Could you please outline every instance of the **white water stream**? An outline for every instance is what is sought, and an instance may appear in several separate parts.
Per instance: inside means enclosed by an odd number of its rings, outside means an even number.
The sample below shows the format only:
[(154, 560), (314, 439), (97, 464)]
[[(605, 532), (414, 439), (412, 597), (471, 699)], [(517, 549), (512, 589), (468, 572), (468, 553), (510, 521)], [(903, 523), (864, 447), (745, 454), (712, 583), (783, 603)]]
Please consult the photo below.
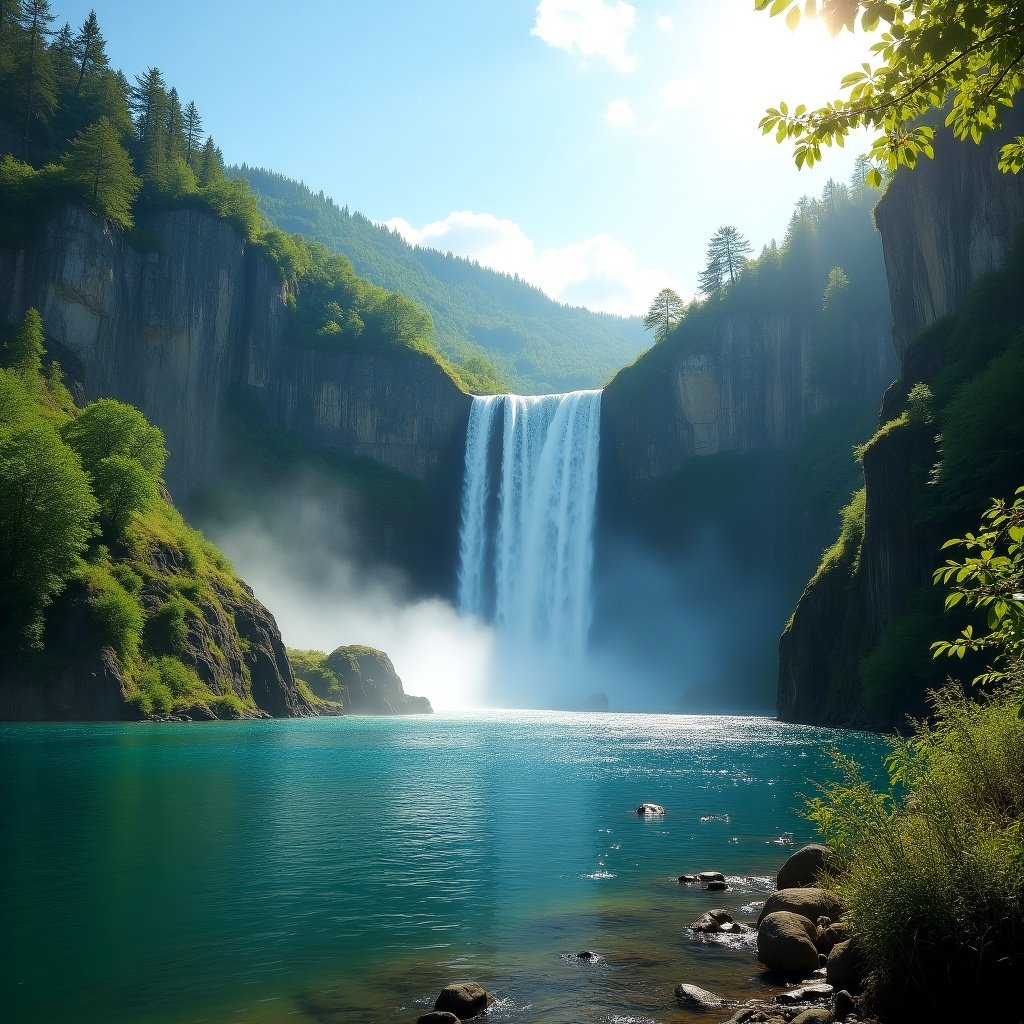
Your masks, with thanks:
[(502, 639), (573, 661), (583, 654), (592, 613), (591, 581), (598, 460), (601, 391), (593, 390), (546, 396), (490, 396), (474, 398), (467, 434), (460, 543), (459, 611), (494, 623)]

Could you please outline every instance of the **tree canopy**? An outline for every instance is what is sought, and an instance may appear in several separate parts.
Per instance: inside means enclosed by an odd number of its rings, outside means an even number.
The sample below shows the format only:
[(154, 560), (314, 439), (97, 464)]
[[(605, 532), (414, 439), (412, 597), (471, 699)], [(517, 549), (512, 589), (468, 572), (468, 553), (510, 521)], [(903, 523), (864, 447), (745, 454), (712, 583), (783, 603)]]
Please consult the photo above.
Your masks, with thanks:
[(679, 295), (673, 290), (669, 288), (663, 288), (656, 296), (643, 319), (644, 326), (646, 330), (654, 329), (656, 342), (660, 343), (681, 320), (685, 311), (685, 306)]
[(707, 251), (707, 265), (698, 277), (701, 290), (707, 296), (717, 295), (725, 284), (733, 285), (745, 267), (748, 255), (751, 251), (751, 243), (733, 226), (726, 225), (717, 230), (709, 241)]
[[(822, 159), (822, 146), (842, 145), (850, 132), (861, 127), (878, 131), (869, 154), (873, 161), (891, 171), (901, 166), (913, 167), (920, 156), (933, 157), (934, 126), (919, 121), (926, 112), (948, 108), (944, 121), (957, 139), (978, 141), (1001, 124), (1001, 114), (1024, 84), (1024, 18), (1018, 3), (966, 3), (961, 0), (754, 0), (756, 9), (784, 16), (794, 30), (804, 16), (822, 16), (833, 34), (857, 29), (877, 33), (870, 60), (844, 77), (839, 86), (844, 94), (815, 109), (783, 102), (767, 111), (759, 124), (765, 134), (774, 132), (779, 142), (792, 141), (797, 167), (809, 167)], [(1024, 137), (1002, 146), (999, 168), (1015, 172), (1024, 168)], [(869, 171), (868, 182), (878, 186), (883, 178), (877, 165)]]

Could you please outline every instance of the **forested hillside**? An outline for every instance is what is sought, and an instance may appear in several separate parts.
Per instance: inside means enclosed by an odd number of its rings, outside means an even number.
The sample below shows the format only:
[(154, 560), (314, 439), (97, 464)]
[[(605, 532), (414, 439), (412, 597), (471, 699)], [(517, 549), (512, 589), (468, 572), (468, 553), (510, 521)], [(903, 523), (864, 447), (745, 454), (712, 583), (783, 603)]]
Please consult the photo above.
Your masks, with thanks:
[(390, 230), (283, 175), (243, 165), (228, 170), (249, 182), (267, 219), (285, 231), (299, 232), (350, 259), (357, 272), (379, 286), (397, 291), (428, 309), (434, 322), (436, 344), (454, 363), (480, 373), (491, 362), (509, 387), (520, 393), (549, 393), (604, 385), (618, 368), (634, 359), (651, 342), (638, 318), (624, 318), (560, 304), (519, 278), (493, 271), (467, 259), (407, 243), (398, 233)]
[(359, 279), (348, 259), (297, 235), (289, 235), (265, 222), (245, 181), (225, 174), (222, 155), (193, 101), (186, 102), (154, 66), (131, 82), (109, 66), (105, 41), (94, 11), (76, 31), (67, 23), (57, 32), (48, 0), (33, 0), (22, 5), (0, 4), (0, 153), (7, 153), (0, 162), (0, 246), (10, 248), (24, 241), (60, 208), (71, 203), (87, 205), (129, 235), (132, 244), (143, 251), (154, 245), (146, 227), (147, 217), (167, 209), (195, 207), (232, 222), (247, 244), (262, 248), (277, 267), (290, 301), (292, 341), (300, 345), (414, 349), (431, 355), (466, 389), (488, 392), (503, 386), (484, 358), (475, 359), (472, 369), (457, 370), (434, 349), (431, 315), (404, 296)]
[(20, 326), (0, 342), (0, 719), (115, 719), (172, 714), (211, 718), (311, 713), (319, 701), (295, 687), (275, 624), (218, 550), (184, 522), (162, 491), (161, 475), (167, 454), (162, 434), (134, 407), (105, 398), (76, 409), (58, 363), (45, 357), (43, 322), (32, 308)]

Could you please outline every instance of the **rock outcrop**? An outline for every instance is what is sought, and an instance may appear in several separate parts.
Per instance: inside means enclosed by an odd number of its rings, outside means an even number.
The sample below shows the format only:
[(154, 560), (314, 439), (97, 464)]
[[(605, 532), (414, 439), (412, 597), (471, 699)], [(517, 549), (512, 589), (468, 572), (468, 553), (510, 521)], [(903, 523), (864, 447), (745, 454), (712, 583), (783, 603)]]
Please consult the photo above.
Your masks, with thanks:
[(146, 252), (133, 248), (124, 234), (84, 208), (68, 207), (52, 218), (34, 239), (18, 251), (0, 251), (0, 319), (15, 323), (29, 305), (38, 308), (68, 375), (81, 381), (86, 399), (109, 396), (136, 405), (164, 432), (170, 456), (164, 473), (169, 489), (179, 503), (216, 480), (223, 467), (224, 426), (227, 404), (239, 391), (257, 405), (271, 422), (313, 448), (356, 458), (368, 458), (421, 482), (433, 482), (462, 451), (470, 400), (429, 356), (406, 349), (309, 348), (291, 344), (287, 337), (287, 294), (272, 263), (257, 249), (245, 244), (231, 225), (199, 211), (180, 210), (156, 214), (145, 221)]
[[(690, 458), (727, 452), (744, 453), (786, 450), (792, 446), (811, 417), (834, 403), (814, 381), (811, 366), (812, 330), (810, 324), (796, 315), (736, 314), (722, 320), (709, 338), (703, 339), (699, 349), (671, 338), (652, 349), (634, 365), (621, 371), (606, 388), (602, 403), (602, 473), (609, 473), (630, 500), (642, 496), (654, 483), (678, 470)], [(877, 321), (856, 324), (857, 369), (844, 400), (875, 401), (895, 372), (887, 323)]]
[[(1006, 495), (1020, 480), (996, 479), (979, 459), (971, 483), (982, 496), (977, 507), (959, 508), (955, 495), (944, 503), (933, 483), (935, 465), (944, 457), (935, 435), (945, 429), (940, 417), (935, 421), (907, 421), (879, 434), (863, 455), (866, 501), (862, 542), (814, 579), (803, 594), (779, 644), (778, 710), (781, 719), (806, 723), (886, 728), (925, 710), (924, 689), (941, 684), (944, 672), (931, 661), (926, 645), (943, 634), (931, 573), (942, 560), (941, 543), (977, 525), (985, 496)], [(897, 174), (876, 208), (894, 317), (893, 333), (902, 375), (884, 397), (879, 422), (890, 424), (904, 413), (910, 387), (922, 380), (951, 395), (999, 353), (998, 348), (983, 354), (972, 364), (961, 348), (945, 339), (950, 324), (966, 335), (971, 318), (995, 316), (994, 310), (1010, 310), (1017, 283), (991, 274), (1006, 263), (1024, 220), (1024, 178), (997, 171), (999, 146), (1024, 131), (1024, 112), (1004, 111), (1004, 128), (978, 145), (958, 143), (946, 134), (938, 140), (935, 159)], [(892, 653), (884, 679), (872, 688), (864, 673), (868, 657), (883, 648)], [(1004, 430), (998, 443), (1012, 453), (1015, 434)], [(982, 297), (971, 299), (972, 287), (987, 289)], [(997, 325), (1011, 334), (1017, 329), (1010, 322)], [(987, 324), (982, 330), (995, 338), (995, 329)]]
[(402, 682), (389, 658), (384, 652), (363, 646), (350, 645), (336, 648), (325, 660), (325, 667), (335, 674), (341, 687), (341, 701), (346, 713), (378, 715), (411, 714), (428, 714), (433, 711), (427, 698), (405, 694)]

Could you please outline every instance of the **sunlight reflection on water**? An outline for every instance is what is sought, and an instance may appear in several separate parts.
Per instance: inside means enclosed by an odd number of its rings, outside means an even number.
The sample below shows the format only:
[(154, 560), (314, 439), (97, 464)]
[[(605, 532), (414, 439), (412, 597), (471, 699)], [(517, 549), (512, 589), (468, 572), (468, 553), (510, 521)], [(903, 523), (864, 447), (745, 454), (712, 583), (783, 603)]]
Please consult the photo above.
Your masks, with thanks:
[[(813, 838), (796, 796), (831, 771), (828, 747), (867, 757), (884, 746), (878, 737), (791, 726), (757, 718), (495, 711), (400, 719), (363, 718), (187, 725), (0, 726), (4, 822), (17, 841), (0, 846), (0, 885), (8, 933), (20, 936), (4, 964), (14, 997), (5, 1004), (5, 1021), (24, 1022), (72, 1017), (83, 1024), (165, 1024), (195, 1020), (350, 1022), (415, 1019), (448, 981), (472, 976), (503, 998), (490, 1017), (499, 1021), (677, 1021), (672, 988), (685, 979), (730, 996), (760, 986), (750, 943), (695, 942), (685, 926), (710, 906), (725, 906), (741, 919), (754, 915), (788, 849), (771, 842), (789, 831), (797, 844)], [(677, 874), (708, 869), (723, 870), (731, 888), (719, 894), (677, 884)], [(665, 805), (666, 816), (644, 821), (635, 810), (645, 800)], [(595, 964), (565, 957), (582, 948), (598, 952)]]

